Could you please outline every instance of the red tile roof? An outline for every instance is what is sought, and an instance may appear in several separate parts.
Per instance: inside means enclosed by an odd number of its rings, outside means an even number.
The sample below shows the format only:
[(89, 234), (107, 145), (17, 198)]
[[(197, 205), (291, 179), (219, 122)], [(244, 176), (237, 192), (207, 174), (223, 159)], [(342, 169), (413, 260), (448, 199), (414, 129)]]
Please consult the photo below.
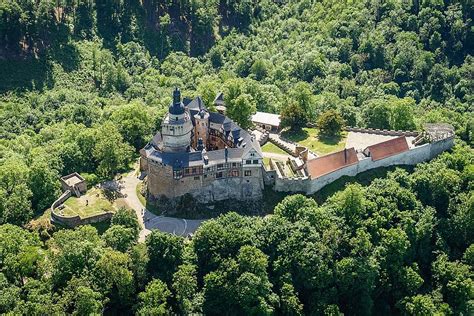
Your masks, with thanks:
[(323, 156), (313, 159), (309, 160), (307, 163), (307, 170), (311, 178), (317, 178), (345, 167), (358, 163), (358, 159), (357, 154), (354, 148), (344, 149), (344, 150)]
[(367, 147), (364, 151), (364, 153), (369, 154), (373, 161), (379, 160), (410, 150), (405, 136), (402, 136), (397, 138), (392, 139)]

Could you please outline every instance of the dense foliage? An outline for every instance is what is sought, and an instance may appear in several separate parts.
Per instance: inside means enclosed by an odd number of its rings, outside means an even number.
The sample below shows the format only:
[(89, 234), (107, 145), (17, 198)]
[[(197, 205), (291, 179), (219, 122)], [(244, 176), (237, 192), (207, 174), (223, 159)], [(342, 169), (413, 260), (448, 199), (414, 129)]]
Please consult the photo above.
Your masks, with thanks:
[[(0, 0), (0, 226), (0, 313), (25, 314), (83, 314), (129, 312), (148, 314), (204, 312), (210, 314), (289, 314), (389, 314), (472, 313), (474, 248), (473, 155), (474, 41), (472, 1), (454, 0), (400, 1), (354, 1), (322, 0), (272, 1), (230, 0), (104, 1)], [(325, 122), (330, 135), (338, 125), (407, 130), (420, 129), (425, 122), (446, 122), (455, 126), (459, 148), (430, 163), (418, 166), (411, 175), (399, 170), (365, 188), (354, 184), (330, 198), (323, 206), (304, 196), (290, 196), (277, 206), (273, 216), (252, 219), (232, 213), (206, 223), (191, 242), (154, 231), (145, 244), (137, 242), (138, 232), (133, 213), (122, 209), (102, 236), (90, 226), (54, 232), (53, 227), (30, 220), (48, 208), (60, 192), (58, 176), (77, 171), (92, 185), (126, 169), (160, 125), (176, 85), (189, 97), (200, 95), (210, 108), (216, 93), (223, 90), (229, 116), (244, 127), (250, 126), (249, 117), (255, 110), (281, 113), (284, 126), (297, 130), (309, 123)]]
[(470, 149), (458, 147), (452, 154), (444, 154), (434, 161), (419, 165), (411, 174), (399, 169), (365, 187), (352, 183), (320, 205), (310, 198), (300, 195), (288, 196), (275, 207), (274, 214), (264, 217), (246, 217), (232, 212), (204, 223), (191, 240), (155, 231), (142, 243), (137, 243), (137, 220), (133, 211), (121, 210), (113, 217), (111, 227), (101, 235), (90, 225), (71, 230), (61, 230), (42, 240), (35, 230), (31, 231), (10, 224), (0, 225), (0, 311), (15, 314), (90, 314), (104, 312), (108, 314), (135, 312), (141, 315), (187, 314), (204, 312), (211, 315), (236, 314), (332, 314), (341, 312), (347, 314), (470, 314), (473, 310), (474, 269), (474, 218), (473, 171), (474, 155)]

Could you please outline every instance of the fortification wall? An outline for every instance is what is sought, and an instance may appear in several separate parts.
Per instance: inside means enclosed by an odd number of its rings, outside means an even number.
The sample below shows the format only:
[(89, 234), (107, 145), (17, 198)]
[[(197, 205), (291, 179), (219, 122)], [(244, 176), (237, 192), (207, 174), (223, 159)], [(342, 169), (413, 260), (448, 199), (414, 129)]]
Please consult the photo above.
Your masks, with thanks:
[(454, 146), (454, 136), (448, 138), (432, 143), (431, 142), (430, 151), (430, 158), (433, 158), (445, 151), (448, 150)]
[(274, 185), (276, 180), (278, 177), (276, 170), (271, 169), (268, 167), (263, 173), (264, 184), (267, 185)]
[(71, 227), (75, 227), (79, 225), (84, 225), (99, 222), (110, 219), (114, 214), (111, 212), (107, 212), (100, 214), (84, 218), (82, 218), (78, 215), (72, 216), (68, 216), (62, 215), (57, 212), (57, 207), (63, 204), (71, 195), (71, 191), (67, 190), (55, 201), (53, 203), (51, 207), (51, 217), (52, 221)]
[(66, 190), (66, 191), (62, 193), (62, 194), (58, 199), (54, 201), (51, 207), (52, 214), (53, 214), (55, 209), (60, 205), (64, 203), (71, 195), (72, 194), (70, 190)]
[[(359, 163), (340, 169), (328, 174), (315, 179), (310, 180), (306, 190), (307, 194), (312, 194), (318, 191), (325, 186), (333, 182), (343, 176), (353, 176), (371, 169), (396, 165), (413, 165), (430, 160), (437, 156), (441, 153), (451, 148), (454, 144), (454, 138), (449, 138), (437, 142), (426, 144), (410, 149), (410, 150), (387, 158), (374, 161), (369, 157), (359, 160)], [(300, 187), (296, 187), (295, 192), (300, 190)]]
[[(260, 165), (253, 167), (239, 167), (234, 169), (239, 171), (238, 176), (234, 177), (225, 176), (219, 179), (215, 179), (215, 173), (184, 177), (174, 180), (171, 167), (149, 162), (148, 180), (147, 182), (148, 192), (151, 198), (157, 198), (163, 196), (174, 199), (189, 193), (201, 203), (206, 203), (228, 199), (257, 199), (262, 197), (263, 183), (263, 171)], [(245, 170), (250, 171), (250, 175), (245, 177)], [(222, 171), (227, 175), (228, 169)]]
[(401, 136), (414, 137), (418, 136), (419, 132), (415, 131), (408, 131), (392, 130), (378, 129), (364, 128), (350, 127), (346, 127), (346, 131), (351, 132), (355, 132), (373, 134), (379, 135), (394, 136)]
[(327, 185), (335, 181), (343, 176), (355, 176), (359, 172), (358, 170), (359, 164), (354, 164), (327, 174), (315, 179), (311, 179), (308, 183), (306, 190), (306, 194), (312, 194), (318, 191)]
[(282, 192), (307, 192), (311, 180), (308, 178), (294, 178), (278, 177), (275, 179), (275, 183), (273, 188), (275, 191)]

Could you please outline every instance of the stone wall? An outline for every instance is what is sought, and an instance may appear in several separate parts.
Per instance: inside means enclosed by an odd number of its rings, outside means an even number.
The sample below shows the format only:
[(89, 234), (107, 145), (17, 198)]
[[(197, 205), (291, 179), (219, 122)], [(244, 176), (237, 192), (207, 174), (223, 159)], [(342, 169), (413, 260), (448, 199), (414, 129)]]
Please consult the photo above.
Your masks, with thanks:
[(112, 218), (113, 214), (112, 212), (104, 212), (106, 213), (99, 214), (92, 216), (84, 218), (79, 217), (78, 215), (70, 217), (63, 216), (55, 213), (52, 213), (52, 220), (61, 224), (72, 228), (80, 225), (84, 225), (91, 224), (104, 221), (109, 220)]
[[(267, 140), (274, 144), (278, 147), (286, 152), (290, 155), (294, 157), (297, 157), (297, 155), (293, 149), (288, 146), (284, 143), (274, 138), (271, 137)], [(296, 145), (298, 144), (294, 143), (296, 147)], [(290, 143), (289, 141), (286, 142)], [(291, 143), (293, 143), (292, 141)], [(281, 139), (281, 136), (280, 137)]]
[[(306, 191), (309, 194), (316, 192), (328, 184), (338, 179), (343, 176), (353, 176), (371, 169), (396, 165), (413, 165), (430, 160), (437, 156), (441, 153), (451, 148), (454, 144), (454, 138), (452, 137), (437, 142), (421, 145), (399, 154), (375, 161), (368, 157), (359, 160), (359, 163), (338, 170), (310, 181)], [(301, 188), (297, 187), (297, 191)]]
[(108, 220), (113, 216), (113, 212), (107, 212), (100, 214), (84, 218), (82, 218), (78, 215), (72, 216), (68, 216), (62, 215), (57, 212), (57, 208), (65, 202), (71, 195), (71, 191), (67, 190), (55, 201), (53, 203), (51, 207), (51, 220), (60, 224), (71, 227), (75, 227), (79, 225), (83, 225), (90, 224), (103, 221)]
[(273, 187), (274, 190), (284, 192), (305, 192), (308, 194), (312, 194), (318, 191), (325, 186), (344, 176), (353, 176), (371, 169), (396, 165), (413, 165), (430, 160), (437, 156), (441, 153), (451, 148), (454, 144), (454, 138), (452, 137), (437, 142), (421, 145), (399, 154), (375, 161), (369, 157), (361, 158), (357, 164), (351, 165), (314, 179), (304, 178), (291, 178), (283, 177), (277, 169), (272, 170), (276, 175), (275, 181)]
[(274, 170), (268, 169), (263, 172), (264, 184), (267, 185), (273, 186), (274, 185), (277, 178), (278, 178), (276, 170)]
[[(262, 197), (263, 183), (263, 171), (261, 165), (250, 166), (246, 165), (229, 169), (222, 170), (225, 174), (230, 170), (234, 170), (238, 171), (238, 176), (232, 177), (225, 175), (224, 177), (217, 179), (214, 172), (193, 176), (182, 177), (181, 179), (173, 179), (172, 167), (162, 165), (149, 161), (149, 165), (147, 185), (149, 197), (155, 199), (165, 195), (170, 199), (174, 199), (189, 193), (201, 203), (205, 203), (229, 199), (257, 199)], [(245, 176), (245, 171), (250, 171), (251, 176)]]
[(346, 127), (346, 131), (351, 132), (365, 133), (372, 134), (380, 135), (393, 136), (401, 136), (414, 137), (418, 136), (419, 132), (415, 131), (402, 131), (379, 129), (364, 128), (350, 127)]
[(275, 183), (273, 188), (275, 191), (282, 192), (295, 192), (293, 193), (302, 192), (307, 192), (311, 180), (307, 177), (295, 178), (282, 177), (278, 177), (275, 179)]

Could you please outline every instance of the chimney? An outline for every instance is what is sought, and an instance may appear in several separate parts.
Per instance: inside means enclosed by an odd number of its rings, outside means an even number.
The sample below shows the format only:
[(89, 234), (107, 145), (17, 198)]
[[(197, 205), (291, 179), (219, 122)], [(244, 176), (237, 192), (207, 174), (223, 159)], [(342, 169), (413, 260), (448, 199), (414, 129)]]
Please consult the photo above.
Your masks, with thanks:
[(227, 164), (228, 158), (228, 148), (229, 147), (225, 146), (225, 151), (224, 149), (225, 157), (225, 161)]
[(205, 166), (206, 165), (209, 163), (209, 158), (208, 158), (206, 149), (203, 149), (202, 154)]

